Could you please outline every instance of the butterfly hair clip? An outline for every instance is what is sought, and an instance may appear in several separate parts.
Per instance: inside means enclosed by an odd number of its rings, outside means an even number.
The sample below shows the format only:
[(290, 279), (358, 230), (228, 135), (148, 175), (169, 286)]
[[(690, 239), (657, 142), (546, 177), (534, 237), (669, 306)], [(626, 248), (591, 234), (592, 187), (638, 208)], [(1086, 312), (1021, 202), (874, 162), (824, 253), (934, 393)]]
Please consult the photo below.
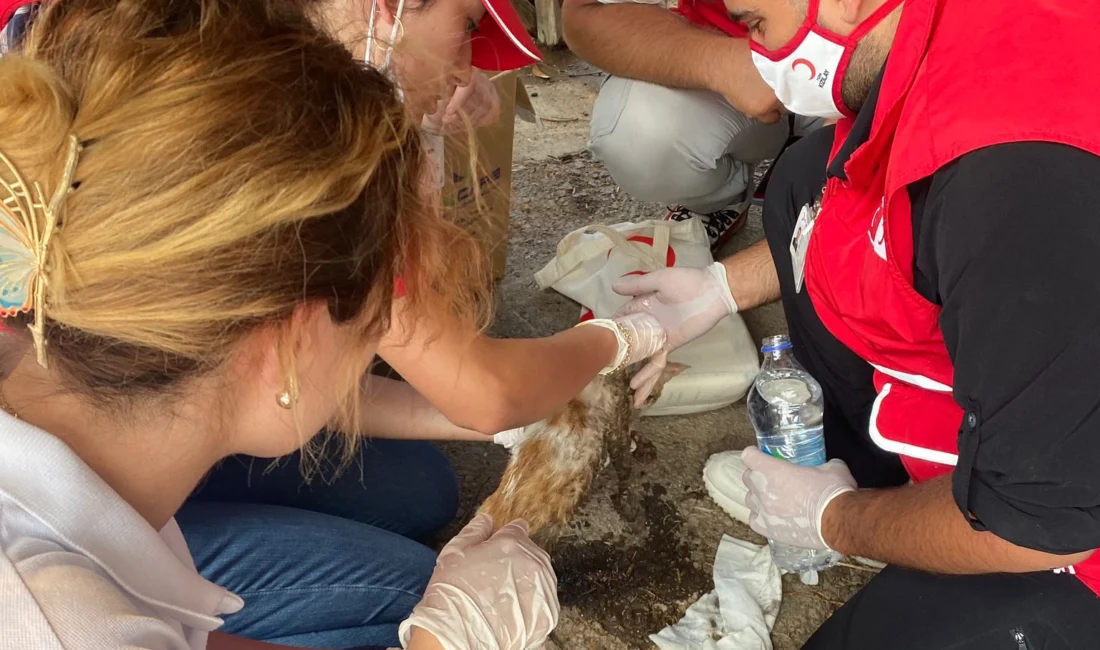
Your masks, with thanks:
[(81, 148), (79, 139), (71, 134), (68, 141), (68, 152), (63, 177), (48, 202), (38, 183), (28, 184), (14, 164), (4, 153), (0, 151), (0, 317), (8, 317), (34, 310), (34, 322), (30, 325), (39, 365), (46, 367), (44, 318), (45, 320), (45, 295), (48, 283), (46, 268), (48, 246), (56, 228), (62, 201), (72, 188), (72, 182)]

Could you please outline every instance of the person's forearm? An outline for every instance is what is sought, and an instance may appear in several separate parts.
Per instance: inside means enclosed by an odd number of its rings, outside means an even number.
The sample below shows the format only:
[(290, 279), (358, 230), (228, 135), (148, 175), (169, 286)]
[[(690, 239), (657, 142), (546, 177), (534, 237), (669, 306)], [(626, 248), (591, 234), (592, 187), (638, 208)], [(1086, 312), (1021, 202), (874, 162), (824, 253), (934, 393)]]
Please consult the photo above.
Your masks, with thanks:
[(359, 415), (362, 433), (370, 437), (386, 439), (446, 440), (491, 441), (491, 437), (480, 432), (458, 426), (452, 423), (433, 405), (408, 383), (378, 376), (370, 376), (365, 384)]
[[(612, 74), (672, 87), (715, 90), (713, 65), (728, 58), (730, 48), (747, 48), (746, 41), (695, 26), (660, 6), (628, 3), (624, 4), (602, 4), (577, 0), (566, 0), (563, 9), (564, 36), (572, 51), (581, 58)], [(750, 67), (751, 61), (746, 52), (743, 58)]]
[(733, 298), (737, 304), (739, 311), (743, 311), (779, 300), (781, 296), (779, 282), (774, 262), (766, 240), (760, 241), (722, 261)]
[(421, 628), (414, 626), (409, 643), (408, 650), (444, 650), (442, 645), (435, 636)]
[[(293, 646), (278, 645), (252, 640), (237, 636), (215, 631), (209, 634), (206, 649), (211, 650), (296, 650)], [(442, 646), (434, 635), (419, 628), (414, 628), (407, 650), (443, 650)], [(392, 648), (388, 650), (400, 650), (400, 648)]]
[(604, 328), (588, 326), (570, 329), (546, 338), (532, 339), (481, 339), (484, 357), (494, 362), (496, 376), (509, 402), (507, 428), (525, 426), (550, 416), (579, 394), (603, 369), (614, 361), (618, 350), (618, 342), (614, 334)]
[[(209, 633), (206, 648), (208, 650), (294, 650), (294, 647), (282, 645), (277, 645), (253, 640), (221, 632), (215, 631)], [(430, 650), (429, 646), (425, 646), (425, 650)]]
[(391, 329), (383, 338), (377, 353), (451, 422), (458, 426), (489, 434), (534, 423), (551, 415), (579, 393), (605, 367), (613, 362), (618, 352), (618, 342), (613, 332), (597, 327), (574, 328), (550, 337), (533, 339), (493, 339), (448, 322), (441, 316), (434, 322), (417, 323), (415, 316), (404, 313), (398, 308), (391, 322)]
[(822, 535), (830, 547), (844, 554), (870, 557), (884, 562), (926, 571), (950, 574), (971, 574), (1001, 572), (1019, 573), (1052, 569), (1073, 565), (1087, 558), (1091, 553), (1062, 556), (1045, 553), (1017, 546), (991, 533), (975, 531), (960, 512), (952, 496), (950, 475), (921, 484), (892, 489), (850, 492), (837, 497), (827, 508), (822, 518)]
[[(488, 372), (488, 378), (482, 382), (460, 379), (448, 395), (441, 395), (447, 405), (457, 413), (457, 422), (487, 433), (529, 425), (552, 415), (578, 394), (614, 359), (618, 346), (614, 334), (603, 328), (583, 327), (565, 331), (546, 338), (528, 339), (497, 339), (482, 337), (470, 347), (470, 376), (476, 373), (475, 365)], [(481, 413), (470, 412), (479, 402), (486, 405)], [(447, 407), (440, 407), (447, 414)]]

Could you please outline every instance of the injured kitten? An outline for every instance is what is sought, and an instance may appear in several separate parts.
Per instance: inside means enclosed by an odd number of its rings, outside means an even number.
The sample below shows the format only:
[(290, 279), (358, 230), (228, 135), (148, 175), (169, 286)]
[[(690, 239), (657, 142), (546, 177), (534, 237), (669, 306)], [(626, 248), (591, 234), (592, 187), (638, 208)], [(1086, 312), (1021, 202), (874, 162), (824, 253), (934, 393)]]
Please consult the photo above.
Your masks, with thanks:
[[(554, 415), (527, 428), (526, 437), (512, 448), (512, 455), (498, 488), (482, 505), (479, 511), (490, 514), (498, 528), (516, 519), (524, 519), (529, 523), (531, 538), (544, 547), (551, 545), (568, 526), (576, 512), (586, 499), (595, 474), (610, 463), (617, 473), (616, 506), (628, 521), (637, 517), (626, 501), (632, 469), (633, 411), (628, 369), (594, 379), (580, 394)], [(647, 406), (657, 400), (665, 383), (688, 367), (673, 361), (667, 365), (654, 390), (647, 400)]]

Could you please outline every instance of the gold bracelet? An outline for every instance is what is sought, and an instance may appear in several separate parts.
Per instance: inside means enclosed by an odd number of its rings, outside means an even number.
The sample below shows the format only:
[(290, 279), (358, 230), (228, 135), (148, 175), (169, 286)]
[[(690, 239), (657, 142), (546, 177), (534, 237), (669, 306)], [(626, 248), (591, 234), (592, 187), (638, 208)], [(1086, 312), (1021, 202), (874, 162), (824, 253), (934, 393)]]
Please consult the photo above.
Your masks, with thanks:
[(625, 351), (620, 362), (610, 371), (606, 374), (611, 374), (625, 368), (629, 361), (633, 350), (633, 343), (632, 336), (629, 330), (620, 323), (616, 321), (611, 321), (614, 322), (619, 333), (621, 339), (625, 344)]
[[(620, 323), (611, 319), (594, 319), (578, 323), (575, 327), (587, 325), (593, 325), (611, 331), (615, 334), (619, 348), (616, 352), (614, 365), (604, 368), (599, 374), (607, 375), (620, 370), (628, 364), (633, 348), (633, 341), (630, 332)], [(614, 329), (610, 325), (614, 325)]]

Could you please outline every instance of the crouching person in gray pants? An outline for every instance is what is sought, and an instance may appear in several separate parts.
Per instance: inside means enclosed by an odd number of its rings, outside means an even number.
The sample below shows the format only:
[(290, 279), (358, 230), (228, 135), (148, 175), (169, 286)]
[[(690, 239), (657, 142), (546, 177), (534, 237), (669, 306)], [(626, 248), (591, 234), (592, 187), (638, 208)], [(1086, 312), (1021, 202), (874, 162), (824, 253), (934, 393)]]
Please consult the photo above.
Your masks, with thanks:
[[(575, 54), (611, 73), (602, 87), (592, 112), (590, 148), (624, 191), (639, 199), (669, 204), (668, 219), (683, 220), (699, 214), (707, 229), (713, 249), (719, 247), (742, 225), (753, 190), (753, 165), (776, 156), (790, 134), (789, 120), (782, 112), (773, 92), (760, 77), (751, 60), (744, 26), (731, 20), (721, 2), (682, 0), (674, 11), (646, 2), (609, 3), (598, 0), (563, 0), (565, 38)], [(813, 121), (796, 120), (796, 132), (814, 126)]]

